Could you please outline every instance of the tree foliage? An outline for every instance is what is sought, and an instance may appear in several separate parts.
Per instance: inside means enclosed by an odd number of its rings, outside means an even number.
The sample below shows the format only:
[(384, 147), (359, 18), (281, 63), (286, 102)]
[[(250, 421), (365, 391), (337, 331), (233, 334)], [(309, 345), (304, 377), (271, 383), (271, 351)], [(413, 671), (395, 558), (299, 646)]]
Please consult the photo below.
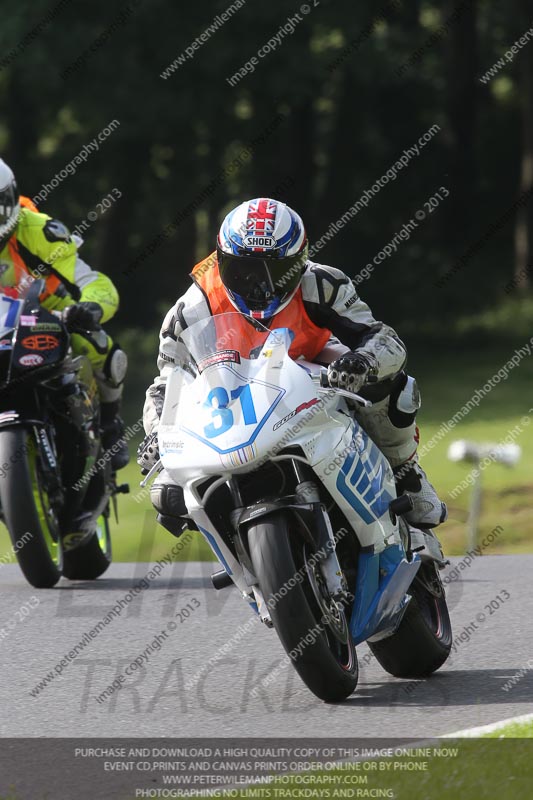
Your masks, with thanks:
[[(16, 53), (0, 70), (0, 152), (14, 167), (23, 193), (33, 196), (114, 119), (121, 123), (78, 170), (60, 183), (41, 206), (74, 228), (114, 186), (123, 196), (88, 229), (82, 253), (91, 264), (112, 276), (122, 296), (121, 326), (157, 327), (162, 312), (187, 286), (192, 265), (212, 248), (222, 214), (244, 198), (274, 194), (296, 208), (305, 219), (313, 243), (434, 124), (440, 132), (329, 241), (316, 258), (356, 276), (419, 209), (427, 212), (415, 231), (358, 288), (379, 315), (397, 326), (448, 328), (456, 317), (497, 305), (513, 273), (516, 211), (485, 241), (442, 288), (434, 285), (513, 204), (529, 182), (525, 122), (531, 119), (532, 40), (486, 84), (479, 79), (533, 23), (522, 0), (505, 5), (474, 0), (383, 0), (380, 4), (342, 0), (310, 0), (304, 15), (298, 3), (265, 4), (248, 0), (165, 80), (160, 74), (231, 5), (226, 0), (184, 5), (161, 0), (133, 0), (128, 4), (63, 2), (57, 14), (32, 37), (27, 37), (59, 3), (48, 0), (21, 0), (5, 13), (0, 34), (3, 54)], [(302, 20), (234, 87), (227, 81), (298, 13)], [(532, 227), (530, 206), (523, 209), (521, 265), (531, 263), (527, 232)], [(181, 215), (181, 221), (135, 269), (131, 268), (145, 248)], [(444, 185), (451, 194), (431, 212), (423, 205)], [(527, 290), (527, 277), (516, 289)]]

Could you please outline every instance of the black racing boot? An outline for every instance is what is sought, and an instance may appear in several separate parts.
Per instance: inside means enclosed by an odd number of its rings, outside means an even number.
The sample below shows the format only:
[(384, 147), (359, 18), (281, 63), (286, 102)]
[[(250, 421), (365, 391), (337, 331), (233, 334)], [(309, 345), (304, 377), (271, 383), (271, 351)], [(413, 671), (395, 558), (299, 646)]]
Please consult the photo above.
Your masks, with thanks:
[(150, 499), (157, 513), (157, 522), (178, 538), (186, 530), (198, 530), (193, 520), (188, 517), (188, 511), (184, 499), (184, 495), (182, 487), (174, 484), (163, 484), (154, 482), (150, 490)]
[(119, 415), (120, 401), (113, 401), (111, 402), (101, 403), (101, 428), (102, 444), (104, 451), (112, 451), (111, 466), (114, 471), (118, 471), (126, 466), (130, 459), (127, 442), (124, 437), (125, 431), (123, 419)]

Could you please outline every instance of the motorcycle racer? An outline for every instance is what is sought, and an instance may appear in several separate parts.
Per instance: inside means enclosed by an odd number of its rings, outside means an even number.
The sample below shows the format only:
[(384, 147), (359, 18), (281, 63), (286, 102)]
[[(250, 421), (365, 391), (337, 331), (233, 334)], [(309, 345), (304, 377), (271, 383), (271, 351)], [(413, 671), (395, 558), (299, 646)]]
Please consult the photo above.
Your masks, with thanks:
[[(193, 284), (168, 312), (161, 328), (158, 361), (159, 374), (147, 391), (144, 409), (145, 438), (138, 450), (138, 463), (146, 472), (158, 461), (157, 430), (163, 406), (166, 382), (175, 365), (185, 365), (189, 359), (185, 346), (178, 340), (180, 333), (190, 325), (209, 316), (236, 310), (258, 320), (267, 327), (288, 327), (294, 335), (289, 355), (295, 359), (301, 357), (328, 367), (328, 384), (362, 395), (373, 403), (371, 407), (353, 409), (354, 416), (388, 459), (395, 473), (398, 494), (409, 493), (414, 506), (404, 517), (411, 525), (429, 530), (446, 520), (447, 511), (417, 460), (418, 430), (415, 420), (421, 402), (416, 381), (405, 372), (406, 348), (392, 328), (374, 318), (368, 306), (359, 296), (351, 279), (339, 269), (309, 261), (307, 236), (300, 216), (285, 204), (269, 198), (257, 198), (240, 204), (226, 216), (219, 231), (216, 251), (195, 266), (191, 274)], [(152, 503), (162, 516), (187, 516), (180, 487), (165, 484), (157, 479), (151, 489)]]
[(51, 311), (63, 311), (62, 317), (71, 334), (71, 344), (74, 355), (85, 354), (92, 365), (100, 394), (102, 440), (104, 449), (115, 448), (111, 463), (113, 469), (119, 470), (129, 462), (127, 445), (123, 438), (124, 426), (119, 414), (123, 384), (127, 367), (127, 356), (99, 325), (112, 318), (118, 309), (119, 300), (116, 288), (107, 276), (90, 268), (78, 255), (78, 245), (64, 224), (39, 211), (30, 199), (19, 195), (15, 177), (9, 166), (0, 158), (0, 291), (16, 297), (28, 276), (45, 281), (45, 289), (40, 298), (41, 305)]

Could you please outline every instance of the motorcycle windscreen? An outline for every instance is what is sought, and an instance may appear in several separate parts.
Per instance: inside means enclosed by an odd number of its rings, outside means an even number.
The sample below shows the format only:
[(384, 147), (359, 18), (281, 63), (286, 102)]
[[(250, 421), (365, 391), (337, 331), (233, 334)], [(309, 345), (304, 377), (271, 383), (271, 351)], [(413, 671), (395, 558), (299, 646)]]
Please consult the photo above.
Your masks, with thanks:
[(207, 366), (222, 361), (237, 361), (241, 357), (247, 359), (257, 358), (267, 339), (274, 334), (256, 320), (240, 313), (226, 313), (213, 316), (195, 323), (183, 331), (180, 336), (185, 346), (193, 358), (200, 372)]

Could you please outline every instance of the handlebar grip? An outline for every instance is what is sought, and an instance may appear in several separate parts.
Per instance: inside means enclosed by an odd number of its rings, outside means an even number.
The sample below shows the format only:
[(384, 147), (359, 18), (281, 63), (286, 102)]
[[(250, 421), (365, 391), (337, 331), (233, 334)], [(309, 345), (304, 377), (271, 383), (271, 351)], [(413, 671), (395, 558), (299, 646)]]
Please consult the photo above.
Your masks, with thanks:
[(329, 388), (328, 372), (326, 368), (322, 368), (320, 372), (320, 386), (324, 388)]

